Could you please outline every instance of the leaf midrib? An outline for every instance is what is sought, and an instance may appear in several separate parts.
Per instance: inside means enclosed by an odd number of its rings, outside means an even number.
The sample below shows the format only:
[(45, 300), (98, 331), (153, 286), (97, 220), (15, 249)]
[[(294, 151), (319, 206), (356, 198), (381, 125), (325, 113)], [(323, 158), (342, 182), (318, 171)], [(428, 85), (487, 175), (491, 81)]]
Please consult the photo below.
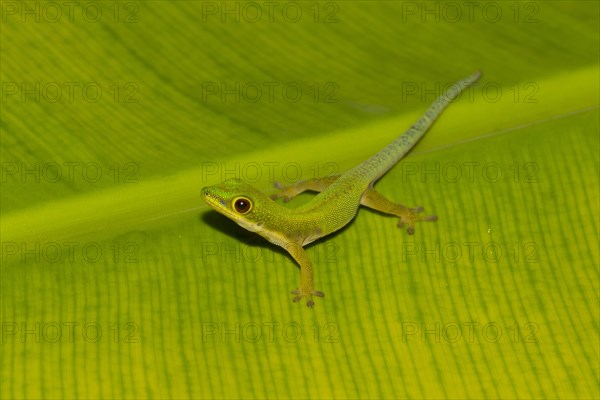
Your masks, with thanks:
[[(13, 211), (3, 215), (0, 233), (4, 241), (62, 240), (74, 236), (94, 235), (96, 238), (111, 234), (149, 227), (166, 218), (185, 217), (206, 208), (199, 198), (200, 187), (220, 182), (221, 178), (218, 174), (205, 179), (203, 175), (206, 160), (200, 163), (200, 167), (178, 172), (170, 176), (139, 183), (119, 186)], [(545, 123), (598, 107), (598, 65), (555, 76), (535, 83), (539, 89), (538, 102), (524, 105), (508, 95), (493, 103), (477, 95), (473, 102), (465, 100), (452, 104), (416, 149), (415, 153), (439, 151), (465, 142), (493, 137), (534, 124)], [(305, 165), (333, 162), (343, 171), (380, 149), (418, 118), (418, 114), (410, 113), (350, 130), (335, 132), (315, 138), (308, 138), (262, 150), (247, 153), (228, 160), (220, 160), (219, 163), (244, 165), (266, 161), (283, 164), (291, 161)], [(268, 188), (270, 179), (266, 174), (255, 183), (258, 187)], [(503, 87), (509, 94), (510, 87)]]

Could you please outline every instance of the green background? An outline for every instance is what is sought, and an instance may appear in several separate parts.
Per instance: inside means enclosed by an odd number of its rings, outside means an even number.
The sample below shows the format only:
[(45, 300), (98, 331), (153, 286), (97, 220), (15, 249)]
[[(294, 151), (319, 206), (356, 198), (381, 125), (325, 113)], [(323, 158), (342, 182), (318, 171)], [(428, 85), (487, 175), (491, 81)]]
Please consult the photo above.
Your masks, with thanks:
[[(80, 2), (72, 9), (60, 3), (3, 1), (1, 30), (2, 136), (1, 398), (255, 398), (360, 398), (599, 398), (598, 292), (599, 5), (592, 1), (480, 2), (473, 9), (460, 2), (281, 2), (272, 9), (267, 3), (175, 2)], [(376, 185), (383, 194), (406, 205), (422, 205), (440, 220), (417, 225), (414, 237), (396, 227), (396, 220), (363, 209), (349, 227), (308, 247), (316, 269), (316, 287), (327, 294), (312, 310), (291, 302), (289, 291), (298, 285), (298, 271), (286, 254), (207, 208), (199, 199), (200, 188), (236, 175), (271, 193), (274, 179), (285, 183), (349, 169), (387, 144), (415, 120), (445, 87), (478, 69), (485, 73), (480, 83), (450, 107), (416, 149)], [(307, 193), (289, 203), (292, 208), (311, 197)]]

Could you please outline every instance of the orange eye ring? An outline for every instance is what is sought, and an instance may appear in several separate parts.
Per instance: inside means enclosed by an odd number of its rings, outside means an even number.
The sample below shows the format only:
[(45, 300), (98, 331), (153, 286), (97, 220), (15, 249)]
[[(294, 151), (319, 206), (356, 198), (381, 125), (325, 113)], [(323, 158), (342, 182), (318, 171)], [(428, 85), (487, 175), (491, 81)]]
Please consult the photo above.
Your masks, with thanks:
[(236, 197), (232, 202), (233, 209), (238, 213), (241, 214), (246, 214), (251, 211), (253, 207), (253, 203), (249, 198), (245, 197)]

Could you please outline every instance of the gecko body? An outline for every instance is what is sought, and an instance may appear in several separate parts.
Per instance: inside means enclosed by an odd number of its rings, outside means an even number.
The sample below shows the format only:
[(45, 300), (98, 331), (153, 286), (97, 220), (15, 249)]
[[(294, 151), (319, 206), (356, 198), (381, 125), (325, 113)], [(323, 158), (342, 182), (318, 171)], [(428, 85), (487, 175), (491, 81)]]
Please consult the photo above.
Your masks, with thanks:
[[(314, 290), (312, 262), (302, 247), (332, 233), (347, 225), (355, 216), (360, 205), (396, 216), (400, 219), (398, 226), (406, 226), (409, 234), (414, 233), (414, 224), (419, 221), (434, 221), (438, 217), (421, 215), (422, 207), (411, 208), (392, 202), (375, 190), (372, 185), (395, 165), (424, 135), (446, 107), (467, 87), (477, 81), (481, 75), (479, 71), (453, 85), (444, 93), (438, 97), (416, 123), (395, 140), (364, 162), (340, 175), (302, 181), (289, 186), (275, 185), (281, 190), (277, 194), (269, 196), (239, 179), (229, 179), (219, 184), (202, 188), (202, 199), (213, 209), (231, 219), (247, 230), (257, 233), (272, 243), (285, 249), (300, 266), (301, 281), (298, 289), (292, 291), (294, 302), (305, 298), (307, 306), (314, 307), (313, 297), (323, 297), (323, 292)], [(281, 197), (286, 201), (305, 191), (319, 192), (309, 202), (294, 209), (287, 208), (273, 201)]]

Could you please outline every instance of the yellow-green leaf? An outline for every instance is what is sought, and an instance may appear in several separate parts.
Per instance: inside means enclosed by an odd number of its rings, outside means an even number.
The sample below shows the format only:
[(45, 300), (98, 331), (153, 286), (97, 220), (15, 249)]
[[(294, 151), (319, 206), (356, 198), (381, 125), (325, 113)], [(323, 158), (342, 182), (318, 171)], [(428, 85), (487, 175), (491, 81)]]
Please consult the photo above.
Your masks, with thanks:
[[(29, 2), (3, 1), (0, 38), (2, 165), (0, 398), (599, 398), (598, 274), (599, 158), (599, 7), (597, 2), (365, 2)], [(449, 108), (415, 150), (376, 184), (390, 199), (439, 215), (436, 223), (420, 223), (412, 237), (396, 227), (397, 220), (363, 209), (347, 228), (308, 247), (315, 264), (316, 287), (327, 295), (311, 309), (291, 302), (290, 291), (298, 285), (298, 268), (284, 252), (208, 209), (200, 200), (200, 188), (236, 175), (271, 193), (273, 184), (345, 171), (379, 150), (413, 123), (445, 86), (479, 69), (485, 72), (482, 81)], [(306, 193), (288, 204), (293, 208), (311, 197)]]

